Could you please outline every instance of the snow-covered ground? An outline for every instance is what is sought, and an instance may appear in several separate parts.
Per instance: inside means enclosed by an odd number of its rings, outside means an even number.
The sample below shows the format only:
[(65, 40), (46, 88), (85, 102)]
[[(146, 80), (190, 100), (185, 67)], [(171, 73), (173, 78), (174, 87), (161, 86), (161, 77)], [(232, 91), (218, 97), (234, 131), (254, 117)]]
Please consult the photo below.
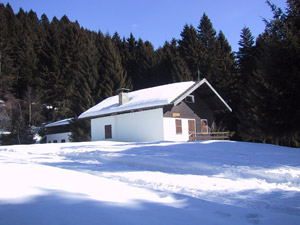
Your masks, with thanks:
[(202, 142), (178, 143), (169, 142), (153, 143), (136, 143), (102, 142), (50, 144), (19, 146), (0, 146), (0, 225), (21, 224), (47, 225), (58, 224), (129, 224), (159, 224), (164, 225), (189, 224), (238, 224), (266, 224), (270, 225), (283, 224), (300, 225), (300, 149), (287, 148), (270, 145), (224, 141), (206, 141)]

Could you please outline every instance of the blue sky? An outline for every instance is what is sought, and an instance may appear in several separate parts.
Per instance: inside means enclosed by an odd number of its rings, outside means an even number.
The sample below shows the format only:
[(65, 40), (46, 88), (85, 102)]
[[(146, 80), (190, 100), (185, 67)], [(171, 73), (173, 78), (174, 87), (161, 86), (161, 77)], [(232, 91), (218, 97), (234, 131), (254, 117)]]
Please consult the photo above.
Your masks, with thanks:
[[(59, 19), (66, 14), (71, 21), (77, 20), (82, 27), (96, 31), (100, 30), (104, 33), (108, 32), (112, 35), (116, 30), (122, 38), (124, 35), (127, 39), (132, 31), (135, 38), (149, 41), (154, 45), (155, 49), (163, 45), (165, 41), (169, 41), (173, 38), (179, 39), (181, 31), (186, 23), (197, 27), (204, 12), (205, 12), (210, 19), (216, 31), (222, 30), (234, 51), (238, 51), (241, 29), (245, 26), (249, 27), (254, 37), (263, 32), (265, 26), (262, 18), (272, 19), (271, 10), (264, 0), (83, 0), (10, 0), (6, 1), (0, 0), (1, 3), (9, 3), (17, 14), (20, 7), (27, 12), (31, 9), (37, 13), (39, 17), (44, 13), (47, 15), (50, 21), (55, 16)], [(276, 5), (284, 9), (286, 6), (286, 0), (272, 0)]]

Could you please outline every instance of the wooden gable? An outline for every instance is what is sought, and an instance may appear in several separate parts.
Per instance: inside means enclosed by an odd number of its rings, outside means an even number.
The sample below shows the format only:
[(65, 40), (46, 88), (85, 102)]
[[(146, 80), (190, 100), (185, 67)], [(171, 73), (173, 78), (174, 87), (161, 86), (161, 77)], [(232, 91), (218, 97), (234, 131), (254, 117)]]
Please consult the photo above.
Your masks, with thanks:
[(196, 123), (196, 132), (201, 132), (201, 124), (202, 124), (201, 120), (205, 119), (207, 120), (209, 129), (210, 129), (214, 121), (214, 113), (210, 107), (205, 101), (200, 99), (195, 96), (195, 102), (193, 103), (187, 102), (183, 100), (179, 104), (175, 106), (169, 105), (164, 107), (163, 110), (163, 116), (166, 117), (173, 117), (174, 119), (174, 115), (180, 115), (176, 117), (177, 118), (195, 119)]

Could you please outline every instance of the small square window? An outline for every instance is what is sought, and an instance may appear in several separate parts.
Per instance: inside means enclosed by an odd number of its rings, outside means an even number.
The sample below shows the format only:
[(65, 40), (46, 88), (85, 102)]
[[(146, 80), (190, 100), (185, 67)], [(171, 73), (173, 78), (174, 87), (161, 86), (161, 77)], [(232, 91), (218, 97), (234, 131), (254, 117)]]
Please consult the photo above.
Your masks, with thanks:
[(53, 140), (53, 143), (57, 143), (57, 140)]
[(61, 139), (61, 143), (65, 143), (66, 142), (65, 139)]
[(190, 103), (194, 103), (195, 101), (194, 96), (192, 95), (188, 95), (185, 99), (186, 102)]

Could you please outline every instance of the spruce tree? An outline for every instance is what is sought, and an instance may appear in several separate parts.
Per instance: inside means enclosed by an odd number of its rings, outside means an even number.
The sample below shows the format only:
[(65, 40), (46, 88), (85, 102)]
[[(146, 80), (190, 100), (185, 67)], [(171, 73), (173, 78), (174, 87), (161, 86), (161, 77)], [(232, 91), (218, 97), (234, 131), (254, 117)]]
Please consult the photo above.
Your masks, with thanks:
[(62, 83), (63, 78), (61, 68), (62, 68), (62, 64), (61, 60), (62, 56), (62, 39), (60, 33), (59, 22), (55, 16), (50, 25), (47, 24), (47, 20), (44, 16), (44, 22), (43, 26), (47, 35), (44, 41), (41, 53), (39, 58), (40, 60), (40, 73), (42, 77), (43, 82), (41, 86), (42, 91), (42, 98), (46, 106), (44, 113), (47, 119), (54, 122), (57, 118), (56, 112), (58, 108), (60, 108), (63, 96), (66, 89)]
[(208, 79), (213, 85), (216, 79), (215, 74), (214, 74), (216, 70), (219, 63), (217, 59), (217, 45), (216, 32), (210, 20), (206, 14), (204, 13), (200, 21), (200, 23), (197, 30), (199, 42), (201, 43), (202, 48), (200, 60), (199, 65), (200, 70), (204, 77)]
[(193, 80), (193, 75), (192, 77), (191, 73), (182, 57), (179, 54), (179, 52), (176, 52), (171, 62), (172, 67), (171, 68), (170, 74), (173, 82), (189, 81)]
[(78, 62), (78, 71), (74, 77), (73, 76), (74, 82), (74, 88), (75, 90), (71, 97), (71, 110), (75, 117), (94, 105), (99, 102), (94, 102), (94, 95), (93, 97), (94, 92), (98, 87), (96, 86), (99, 75), (97, 69), (97, 64), (99, 60), (97, 49), (95, 48), (96, 34), (90, 31), (82, 32), (82, 36), (80, 38), (80, 43), (78, 47), (80, 47), (79, 52), (80, 59)]
[(248, 83), (248, 82), (252, 75), (253, 71), (255, 68), (254, 46), (254, 38), (249, 28), (248, 27), (244, 27), (241, 32), (241, 39), (239, 42), (239, 50), (237, 53), (238, 67), (239, 71), (241, 74), (242, 83)]
[(118, 33), (116, 31), (112, 37), (112, 39), (116, 46), (117, 47), (122, 59), (122, 63), (125, 67), (126, 63), (126, 57), (128, 53), (127, 45), (126, 40), (125, 38), (121, 39)]
[(257, 66), (258, 68), (255, 74), (256, 86), (253, 87), (253, 91), (261, 100), (257, 105), (258, 116), (266, 141), (276, 144), (292, 145), (299, 146), (299, 140), (298, 136), (299, 132), (298, 124), (300, 124), (300, 108), (299, 103), (300, 95), (299, 88), (300, 82), (299, 49), (300, 31), (299, 33), (300, 6), (299, 1), (293, 0), (288, 0), (286, 13), (268, 1), (274, 15), (271, 21), (265, 20), (266, 24), (265, 32), (257, 39), (257, 46), (258, 55)]
[(256, 70), (256, 58), (255, 53), (254, 38), (249, 28), (248, 27), (244, 27), (241, 32), (241, 38), (239, 42), (240, 47), (237, 53), (237, 58), (239, 77), (239, 81), (240, 85), (237, 90), (239, 90), (237, 94), (239, 97), (238, 105), (236, 112), (238, 119), (238, 134), (246, 141), (252, 141), (259, 140), (259, 137), (261, 137), (262, 132), (259, 128), (259, 124), (256, 110), (257, 98), (255, 97), (255, 93), (253, 93), (253, 89), (256, 85), (254, 74)]
[[(228, 112), (218, 115), (217, 120), (218, 118), (217, 124), (222, 124), (222, 127), (219, 127), (219, 129), (224, 130), (228, 130), (233, 131), (236, 135), (237, 127), (236, 109), (239, 105), (239, 100), (238, 90), (240, 87), (239, 77), (236, 66), (235, 57), (227, 40), (225, 36), (221, 30), (216, 37), (216, 42), (214, 60), (211, 67), (213, 69), (210, 73), (212, 76), (210, 81), (216, 89), (225, 100), (229, 104), (233, 111), (233, 113)], [(233, 138), (237, 138), (237, 134), (236, 136)]]
[(199, 34), (200, 39), (208, 51), (209, 50), (214, 50), (216, 46), (216, 32), (210, 20), (206, 14), (204, 13), (200, 21), (200, 23), (197, 30)]
[(31, 14), (31, 19), (21, 8), (19, 12), (16, 16), (17, 19), (18, 35), (17, 41), (14, 47), (15, 58), (14, 65), (17, 70), (18, 75), (17, 76), (17, 80), (14, 88), (18, 98), (21, 98), (28, 85), (35, 87), (39, 85), (40, 81), (37, 68), (38, 63), (37, 50), (35, 47), (38, 46), (38, 37), (33, 25), (34, 20), (39, 21), (36, 17), (34, 19), (34, 14)]
[(135, 59), (136, 65), (135, 74), (132, 74), (131, 79), (132, 77), (132, 83), (134, 87), (134, 89), (142, 89), (148, 87), (155, 86), (154, 69), (156, 65), (156, 59), (154, 49), (151, 43), (147, 41), (145, 43), (140, 39), (139, 38), (137, 45), (135, 53)]
[(193, 75), (194, 80), (196, 80), (198, 71), (201, 63), (203, 63), (203, 57), (204, 59), (203, 52), (203, 48), (202, 44), (199, 40), (199, 38), (196, 29), (191, 25), (187, 25), (186, 23), (183, 30), (180, 35), (182, 39), (178, 41), (179, 47), (179, 51), (182, 58), (183, 58), (187, 65), (189, 70), (194, 76)]
[(76, 119), (72, 119), (70, 123), (70, 130), (71, 132), (70, 141), (75, 142), (91, 141), (91, 132), (90, 121), (85, 119), (84, 120)]
[[(138, 43), (132, 33), (130, 33), (130, 37), (128, 38), (127, 39), (125, 43), (123, 39), (123, 42), (125, 45), (126, 46), (123, 52), (124, 58), (123, 63), (125, 69), (126, 67), (126, 71), (129, 77), (133, 80), (136, 79), (133, 77), (137, 77), (138, 71), (137, 52), (137, 43)], [(132, 87), (135, 91), (137, 88), (133, 81), (132, 86)]]
[(156, 50), (157, 64), (155, 70), (156, 70), (155, 75), (156, 73), (155, 79), (157, 84), (167, 84), (172, 82), (172, 79), (170, 75), (171, 71), (173, 56), (173, 51), (177, 48), (176, 43), (178, 42), (174, 39), (171, 41), (175, 43), (174, 44), (170, 44), (167, 40), (163, 46)]
[(213, 63), (215, 70), (210, 72), (212, 73), (214, 78), (212, 81), (215, 85), (218, 90), (221, 94), (229, 103), (234, 103), (233, 98), (235, 98), (236, 94), (235, 92), (239, 85), (237, 82), (237, 78), (236, 67), (235, 57), (231, 50), (231, 47), (222, 31), (221, 30), (218, 34), (216, 41), (215, 60)]
[(13, 38), (16, 36), (11, 33), (10, 28), (11, 30), (14, 25), (13, 26), (10, 16), (11, 18), (11, 9), (9, 5), (9, 4), (5, 8), (3, 4), (0, 4), (0, 60), (0, 99), (3, 98), (5, 94), (12, 91), (13, 81), (15, 76), (16, 70), (14, 69), (12, 56), (13, 42)]
[(101, 82), (100, 87), (103, 91), (101, 97), (104, 99), (112, 96), (116, 94), (118, 89), (123, 88), (131, 88), (131, 80), (127, 76), (127, 74), (122, 64), (122, 60), (117, 48), (109, 35), (106, 35), (103, 42), (101, 54), (100, 69), (99, 74), (101, 78)]

